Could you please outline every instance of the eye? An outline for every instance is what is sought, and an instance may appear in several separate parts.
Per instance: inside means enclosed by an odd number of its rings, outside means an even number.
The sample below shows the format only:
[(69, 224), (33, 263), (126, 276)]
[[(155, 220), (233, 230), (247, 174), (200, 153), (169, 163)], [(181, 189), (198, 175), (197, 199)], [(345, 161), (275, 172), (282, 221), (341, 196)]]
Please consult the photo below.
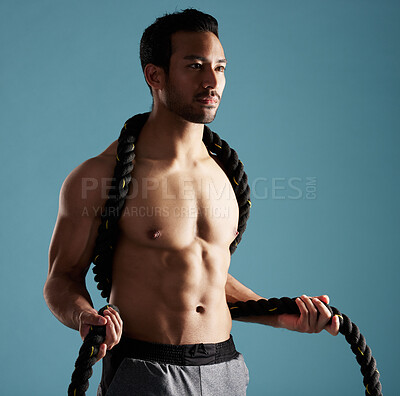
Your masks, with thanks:
[(189, 67), (193, 69), (201, 69), (202, 65), (199, 63), (193, 63), (195, 64), (190, 64)]
[(225, 66), (221, 66), (223, 65), (219, 66), (216, 67), (216, 71), (220, 72), (224, 72), (225, 70)]

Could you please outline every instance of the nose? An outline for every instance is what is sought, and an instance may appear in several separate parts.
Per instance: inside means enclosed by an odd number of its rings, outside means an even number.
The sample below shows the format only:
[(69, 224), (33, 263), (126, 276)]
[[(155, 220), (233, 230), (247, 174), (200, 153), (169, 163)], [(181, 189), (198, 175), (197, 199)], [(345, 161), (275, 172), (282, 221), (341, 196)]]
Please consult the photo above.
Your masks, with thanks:
[(208, 69), (204, 71), (202, 83), (202, 87), (205, 89), (216, 89), (218, 85), (218, 81), (217, 72), (211, 68), (206, 68)]

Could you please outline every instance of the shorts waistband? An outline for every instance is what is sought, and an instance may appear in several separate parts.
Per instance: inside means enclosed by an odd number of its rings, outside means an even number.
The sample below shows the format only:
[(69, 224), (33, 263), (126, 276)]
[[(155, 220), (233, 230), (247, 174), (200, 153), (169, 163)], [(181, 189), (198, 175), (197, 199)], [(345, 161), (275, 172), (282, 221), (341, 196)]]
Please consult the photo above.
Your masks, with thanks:
[(233, 341), (232, 334), (229, 339), (225, 341), (217, 343), (206, 343), (178, 345), (154, 343), (123, 337), (118, 345), (112, 349), (117, 349), (126, 357), (134, 358), (144, 360), (152, 360), (161, 363), (179, 365), (204, 365), (224, 362), (236, 358), (239, 354), (236, 349)]

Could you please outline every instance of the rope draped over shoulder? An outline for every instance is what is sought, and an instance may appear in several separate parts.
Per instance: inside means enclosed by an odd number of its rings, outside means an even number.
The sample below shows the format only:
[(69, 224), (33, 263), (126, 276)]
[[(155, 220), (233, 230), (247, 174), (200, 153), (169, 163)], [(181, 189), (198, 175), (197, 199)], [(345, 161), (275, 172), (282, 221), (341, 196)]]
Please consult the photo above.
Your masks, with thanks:
[[(93, 270), (98, 289), (101, 290), (101, 296), (109, 301), (112, 282), (112, 262), (114, 250), (118, 239), (118, 221), (123, 213), (125, 202), (132, 176), (134, 153), (136, 143), (142, 128), (149, 117), (149, 113), (135, 115), (126, 122), (121, 131), (118, 142), (116, 162), (113, 179), (106, 204), (103, 211), (93, 254), (92, 261), (94, 265)], [(211, 131), (208, 127), (204, 125), (203, 141), (208, 151), (215, 154), (220, 161), (235, 193), (239, 207), (238, 234), (230, 246), (230, 253), (232, 254), (241, 240), (245, 229), (251, 205), (250, 196), (250, 190), (243, 164), (238, 158), (236, 151), (229, 146), (227, 142), (219, 137), (216, 133)]]
[[(114, 174), (108, 198), (101, 216), (101, 220), (92, 258), (95, 280), (103, 298), (109, 301), (112, 282), (112, 263), (114, 250), (118, 239), (118, 221), (121, 217), (132, 176), (135, 145), (141, 130), (149, 116), (149, 112), (132, 117), (124, 125), (119, 136)], [(246, 174), (236, 152), (223, 140), (206, 126), (204, 126), (203, 141), (209, 152), (215, 154), (221, 163), (235, 193), (239, 208), (238, 234), (230, 246), (230, 253), (233, 254), (245, 231), (251, 205), (249, 188)], [(357, 326), (345, 315), (340, 313), (336, 308), (327, 306), (333, 315), (339, 316), (340, 322), (339, 331), (345, 336), (361, 367), (361, 371), (364, 377), (365, 392), (366, 396), (381, 396), (381, 386), (375, 360), (372, 356), (371, 352)], [(89, 384), (88, 380), (92, 374), (92, 367), (95, 362), (99, 347), (105, 338), (105, 326), (93, 326), (86, 337), (79, 353), (68, 391), (69, 396), (84, 396)], [(272, 315), (285, 313), (294, 314), (299, 314), (299, 310), (294, 300), (287, 297), (275, 299), (228, 303), (232, 319), (252, 315)], [(98, 312), (101, 314), (107, 306)]]

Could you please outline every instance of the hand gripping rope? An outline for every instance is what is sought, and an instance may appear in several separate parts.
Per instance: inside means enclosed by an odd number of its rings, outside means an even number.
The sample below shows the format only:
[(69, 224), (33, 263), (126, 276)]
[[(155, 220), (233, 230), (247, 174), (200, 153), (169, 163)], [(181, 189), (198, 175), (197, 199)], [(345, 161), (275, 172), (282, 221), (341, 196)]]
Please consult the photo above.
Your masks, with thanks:
[[(91, 326), (89, 332), (86, 336), (80, 349), (78, 357), (75, 363), (75, 368), (71, 377), (71, 382), (68, 388), (68, 396), (80, 396), (84, 395), (89, 386), (89, 380), (93, 372), (92, 366), (96, 363), (100, 346), (104, 343), (106, 336), (106, 326)], [(97, 314), (104, 316), (104, 311), (110, 307), (119, 312), (118, 308), (116, 306), (109, 304), (101, 309)]]
[[(339, 332), (344, 335), (361, 367), (361, 372), (364, 377), (365, 395), (370, 396), (382, 396), (381, 385), (379, 381), (380, 374), (376, 367), (376, 362), (371, 353), (371, 350), (366, 343), (364, 336), (360, 333), (359, 329), (347, 316), (343, 314), (336, 308), (325, 304), (330, 311), (332, 316), (338, 316), (340, 324)], [(250, 300), (246, 302), (240, 301), (233, 303), (228, 303), (232, 319), (236, 319), (240, 317), (255, 315), (262, 315), (291, 314), (299, 314), (300, 312), (294, 298), (283, 297), (283, 298), (260, 299), (259, 301)]]
[[(95, 280), (102, 296), (109, 301), (112, 282), (112, 263), (114, 251), (118, 238), (118, 221), (122, 214), (134, 167), (132, 162), (135, 156), (134, 149), (141, 130), (149, 117), (149, 113), (135, 115), (126, 122), (121, 131), (118, 143), (116, 161), (112, 183), (108, 198), (103, 211), (92, 258)], [(242, 238), (245, 229), (251, 206), (250, 195), (250, 190), (243, 164), (238, 158), (236, 151), (229, 146), (227, 142), (204, 125), (203, 142), (210, 153), (215, 154), (222, 165), (234, 191), (239, 207), (238, 235), (229, 247), (230, 253), (233, 254)], [(361, 371), (364, 377), (365, 394), (371, 396), (378, 396), (382, 395), (376, 363), (358, 328), (346, 315), (342, 315), (337, 309), (328, 306), (333, 315), (338, 315), (340, 320), (340, 332), (345, 336), (361, 367)], [(98, 326), (94, 326), (85, 339), (79, 354), (68, 392), (70, 396), (80, 396), (85, 394), (99, 348), (105, 337), (105, 326), (102, 330)], [(300, 314), (294, 299), (286, 297), (279, 299), (273, 298), (266, 300), (239, 302), (228, 304), (233, 319), (243, 316), (256, 315), (270, 315), (286, 313), (293, 314)], [(100, 312), (104, 312), (105, 306)]]
[[(369, 347), (366, 343), (365, 338), (360, 332), (358, 327), (344, 314), (343, 314), (336, 308), (325, 304), (333, 316), (338, 316), (340, 323), (339, 332), (344, 335), (352, 350), (361, 368), (360, 369), (364, 378), (365, 396), (382, 396), (382, 387), (379, 380), (380, 374), (377, 369), (376, 362)], [(84, 396), (89, 386), (89, 380), (93, 372), (92, 366), (96, 363), (100, 345), (104, 342), (105, 336), (106, 326), (92, 326), (81, 347), (75, 365), (68, 391), (68, 396)], [(254, 315), (258, 316), (262, 315), (293, 314), (299, 314), (300, 312), (294, 298), (283, 297), (279, 298), (261, 299), (257, 301), (252, 300), (246, 301), (238, 301), (234, 303), (228, 303), (228, 305), (232, 319)], [(110, 304), (100, 309), (99, 314), (103, 315), (104, 310), (111, 307), (119, 312), (116, 306)]]

